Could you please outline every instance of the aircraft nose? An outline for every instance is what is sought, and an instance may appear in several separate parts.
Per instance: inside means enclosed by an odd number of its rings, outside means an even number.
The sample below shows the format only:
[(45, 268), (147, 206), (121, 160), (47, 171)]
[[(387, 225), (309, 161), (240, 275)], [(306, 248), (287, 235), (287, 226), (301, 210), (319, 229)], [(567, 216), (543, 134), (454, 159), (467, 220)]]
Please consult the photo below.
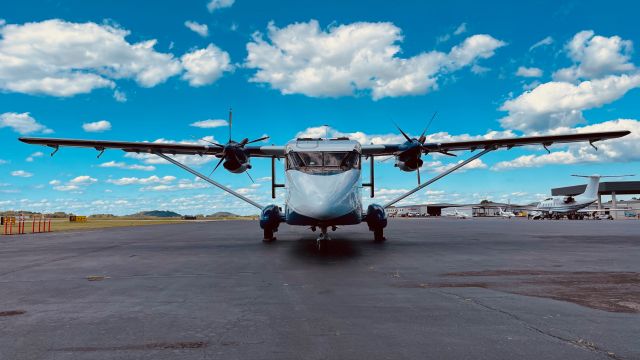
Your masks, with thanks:
[(308, 205), (303, 207), (303, 215), (320, 220), (327, 220), (344, 215), (354, 210), (354, 206), (348, 200), (348, 195), (343, 193), (334, 193), (330, 194), (313, 194), (317, 196), (305, 196), (308, 200)]
[(295, 171), (291, 171), (288, 175), (289, 184), (289, 193), (288, 206), (299, 214), (319, 220), (330, 220), (350, 213), (354, 211), (358, 208), (358, 174), (353, 171), (348, 171), (343, 173), (332, 175), (311, 175)]

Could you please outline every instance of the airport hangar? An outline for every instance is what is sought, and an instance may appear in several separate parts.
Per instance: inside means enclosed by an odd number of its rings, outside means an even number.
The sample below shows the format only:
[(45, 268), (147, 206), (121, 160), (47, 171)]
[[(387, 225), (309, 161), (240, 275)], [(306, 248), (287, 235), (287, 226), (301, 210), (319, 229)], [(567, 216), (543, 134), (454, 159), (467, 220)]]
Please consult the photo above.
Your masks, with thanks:
[(491, 201), (474, 204), (460, 204), (444, 203), (422, 204), (415, 205), (393, 206), (386, 209), (388, 215), (394, 217), (401, 217), (406, 216), (410, 213), (417, 213), (421, 216), (442, 216), (447, 214), (442, 209), (450, 208), (454, 208), (468, 216), (479, 217), (488, 217), (499, 216), (500, 209), (518, 212), (526, 209), (531, 205), (521, 205), (504, 203), (490, 202)]
[[(617, 201), (617, 195), (635, 195), (640, 194), (640, 181), (611, 181), (609, 182), (599, 182), (598, 199), (597, 203), (589, 207), (589, 209), (623, 209), (627, 211), (612, 211), (611, 216), (617, 219), (628, 219), (639, 218), (640, 214), (640, 200), (627, 200)], [(552, 196), (574, 196), (583, 193), (586, 188), (586, 184), (555, 188), (552, 189)], [(606, 203), (602, 203), (602, 195), (607, 195), (611, 196), (611, 200)]]
[[(455, 208), (469, 216), (478, 217), (484, 217), (499, 216), (499, 208), (516, 212), (538, 205), (536, 204), (520, 205), (503, 203), (487, 202), (483, 202), (478, 204), (459, 204), (445, 203), (423, 204), (399, 206), (393, 206), (387, 209), (387, 213), (391, 216), (401, 217), (411, 213), (417, 213), (423, 216), (426, 214), (430, 216), (443, 216), (443, 209), (450, 208)], [(616, 219), (640, 219), (640, 200), (624, 200), (618, 201), (616, 195), (633, 195), (640, 194), (640, 181), (613, 181), (611, 182), (600, 182), (598, 194), (598, 203), (592, 205), (588, 209), (620, 209), (623, 211), (614, 211), (605, 214), (610, 215)], [(555, 188), (551, 190), (552, 196), (574, 196), (583, 193), (586, 188), (586, 184)], [(604, 203), (601, 200), (602, 195), (608, 195), (612, 197), (611, 201)]]

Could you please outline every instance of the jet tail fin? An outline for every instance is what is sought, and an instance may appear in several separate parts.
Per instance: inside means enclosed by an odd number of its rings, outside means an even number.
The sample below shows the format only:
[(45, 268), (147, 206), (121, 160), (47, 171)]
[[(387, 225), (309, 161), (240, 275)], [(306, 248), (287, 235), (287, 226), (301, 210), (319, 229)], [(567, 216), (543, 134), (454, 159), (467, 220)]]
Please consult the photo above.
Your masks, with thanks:
[(599, 186), (599, 182), (601, 178), (613, 178), (620, 177), (635, 176), (633, 175), (610, 175), (606, 176), (596, 175), (573, 175), (571, 176), (589, 178), (589, 182), (585, 190), (581, 195), (590, 199), (597, 199), (598, 195)]

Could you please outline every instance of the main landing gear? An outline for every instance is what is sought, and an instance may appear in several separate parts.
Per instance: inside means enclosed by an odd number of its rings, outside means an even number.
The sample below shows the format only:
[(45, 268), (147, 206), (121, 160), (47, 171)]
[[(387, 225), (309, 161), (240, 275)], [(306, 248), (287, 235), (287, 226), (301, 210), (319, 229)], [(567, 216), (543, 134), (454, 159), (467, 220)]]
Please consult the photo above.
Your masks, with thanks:
[(263, 209), (260, 218), (260, 225), (263, 230), (263, 242), (268, 243), (272, 242), (276, 240), (274, 233), (278, 231), (278, 226), (283, 220), (280, 208), (276, 205), (269, 205)]
[(370, 231), (372, 231), (374, 235), (374, 242), (383, 242), (387, 239), (384, 236), (384, 229), (387, 225), (387, 218), (386, 213), (383, 207), (379, 205), (375, 204), (369, 205), (365, 219), (368, 225)]
[(384, 234), (383, 228), (376, 228), (373, 230), (374, 236), (374, 241), (377, 242), (382, 242), (386, 241), (386, 237), (385, 239)]

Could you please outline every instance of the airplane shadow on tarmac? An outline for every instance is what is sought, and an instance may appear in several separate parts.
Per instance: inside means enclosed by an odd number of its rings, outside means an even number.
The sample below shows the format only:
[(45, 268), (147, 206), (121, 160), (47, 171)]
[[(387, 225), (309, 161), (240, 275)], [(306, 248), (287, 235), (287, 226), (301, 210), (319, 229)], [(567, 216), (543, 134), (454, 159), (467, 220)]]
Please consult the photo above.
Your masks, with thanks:
[(291, 245), (290, 250), (292, 256), (298, 259), (308, 261), (332, 262), (339, 261), (348, 261), (360, 257), (365, 249), (367, 250), (384, 249), (385, 245), (366, 240), (356, 239), (358, 240), (351, 240), (336, 238), (332, 238), (326, 248), (322, 250), (318, 249), (316, 239), (306, 239), (305, 238), (295, 240), (289, 244)]

